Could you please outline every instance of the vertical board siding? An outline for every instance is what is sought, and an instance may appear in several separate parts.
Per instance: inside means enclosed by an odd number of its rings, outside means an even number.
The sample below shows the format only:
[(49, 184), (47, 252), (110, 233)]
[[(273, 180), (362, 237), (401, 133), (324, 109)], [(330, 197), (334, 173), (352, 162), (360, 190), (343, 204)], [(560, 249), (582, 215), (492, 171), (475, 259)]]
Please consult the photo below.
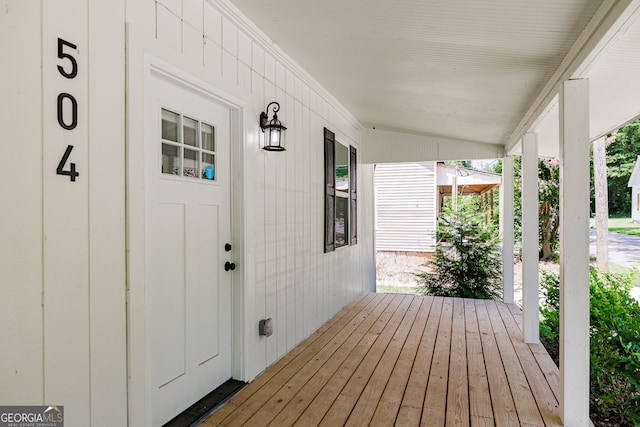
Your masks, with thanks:
[[(6, 176), (18, 177), (0, 188), (0, 194), (7, 202), (2, 210), (0, 270), (3, 284), (0, 315), (5, 330), (1, 341), (0, 404), (66, 404), (68, 423), (73, 425), (146, 424), (149, 399), (137, 385), (127, 388), (127, 358), (125, 220), (139, 221), (138, 213), (125, 212), (125, 152), (139, 154), (139, 139), (125, 144), (125, 114), (132, 120), (143, 116), (142, 110), (125, 112), (125, 90), (136, 99), (140, 87), (128, 87), (125, 80), (125, 32), (128, 27), (138, 49), (140, 43), (169, 62), (179, 63), (185, 72), (206, 77), (207, 83), (234, 97), (242, 106), (242, 134), (243, 214), (234, 219), (243, 222), (243, 237), (235, 246), (243, 255), (245, 315), (247, 336), (240, 338), (247, 361), (239, 379), (251, 380), (333, 316), (363, 290), (373, 287), (372, 274), (363, 280), (360, 273), (373, 270), (373, 245), (348, 246), (329, 254), (323, 254), (323, 127), (331, 128), (342, 142), (360, 149), (361, 128), (351, 115), (323, 88), (225, 0), (127, 0), (107, 7), (94, 0), (64, 0), (53, 5), (46, 2), (12, 2), (0, 19), (0, 43), (11, 60), (4, 73), (11, 84), (1, 90), (7, 108), (5, 134), (16, 143), (7, 145)], [(283, 106), (279, 116), (288, 128), (288, 150), (282, 154), (262, 151), (258, 116), (272, 100)], [(61, 130), (56, 119), (56, 96), (63, 92), (74, 95), (78, 103), (78, 127), (72, 131)], [(78, 60), (78, 78), (72, 81), (58, 75), (57, 64), (69, 69), (69, 60), (57, 58), (57, 36), (77, 44), (78, 50), (66, 50)], [(359, 224), (373, 224), (372, 179), (361, 175)], [(65, 168), (74, 162), (80, 175), (75, 182), (54, 173), (67, 144), (75, 146)], [(275, 319), (274, 335), (268, 338), (258, 336), (258, 320), (268, 317)], [(140, 278), (140, 259), (137, 245), (128, 273)], [(137, 369), (144, 354), (137, 349), (130, 353), (129, 365)], [(141, 83), (143, 70), (128, 71), (133, 84)], [(135, 323), (141, 319), (139, 304), (129, 312)], [(140, 67), (137, 56), (127, 67)], [(129, 337), (140, 337), (140, 329), (134, 329)], [(374, 238), (361, 233), (360, 243)]]
[(376, 202), (376, 250), (383, 251), (435, 252), (435, 218), (436, 206), (435, 163), (431, 162), (417, 163), (377, 164), (375, 170)]
[[(222, 73), (223, 91), (233, 93), (247, 101), (247, 117), (244, 132), (247, 137), (245, 149), (245, 234), (244, 249), (246, 299), (249, 303), (246, 319), (256, 327), (247, 326), (249, 370), (243, 379), (249, 380), (280, 358), (326, 321), (359, 293), (372, 287), (374, 282), (373, 237), (361, 232), (358, 245), (344, 247), (328, 254), (323, 253), (324, 206), (323, 127), (329, 127), (343, 143), (360, 148), (361, 127), (342, 106), (300, 67), (272, 44), (258, 29), (226, 1), (184, 0), (182, 10), (171, 7), (171, 2), (158, 0), (154, 4), (159, 12), (155, 21), (156, 38), (190, 63), (202, 65), (215, 76)], [(281, 154), (261, 150), (262, 135), (257, 125), (257, 117), (270, 101), (280, 102), (279, 118), (287, 127), (287, 150)], [(364, 227), (373, 222), (373, 199), (372, 180), (360, 179), (358, 221)], [(270, 338), (258, 337), (257, 320), (268, 317), (274, 320), (274, 333)], [(193, 22), (194, 11), (203, 9), (203, 24)], [(145, 20), (149, 17), (140, 14), (130, 19)], [(194, 31), (201, 32), (200, 37), (187, 37)], [(171, 28), (181, 24), (182, 34)], [(173, 32), (172, 41), (165, 39)]]
[(0, 16), (0, 49), (7, 60), (3, 69), (3, 83), (0, 88), (4, 155), (7, 160), (3, 165), (3, 182), (0, 186), (0, 252), (0, 271), (2, 275), (0, 282), (0, 322), (2, 329), (0, 344), (0, 404), (43, 403), (43, 347), (42, 302), (43, 280), (42, 251), (42, 133), (42, 114), (38, 106), (42, 105), (41, 62), (41, 2), (13, 2)]
[[(44, 2), (42, 13), (42, 48), (43, 120), (42, 124), (43, 144), (43, 256), (44, 396), (45, 402), (75, 402), (79, 409), (66, 417), (69, 424), (81, 424), (90, 417), (90, 396), (88, 392), (90, 385), (89, 322), (89, 245), (89, 185), (88, 174), (89, 130), (87, 119), (89, 110), (88, 42), (87, 1), (67, 0), (55, 3)], [(67, 129), (62, 127), (56, 117), (59, 112), (54, 101), (62, 91), (68, 93), (77, 101), (77, 126)], [(65, 79), (56, 69), (60, 62), (57, 56), (57, 38), (62, 38), (78, 47), (63, 49), (77, 61), (77, 76)], [(72, 183), (70, 178), (51, 174), (68, 145), (74, 146), (67, 165), (75, 163), (79, 177)], [(64, 63), (67, 70), (73, 70), (70, 59)], [(73, 25), (67, 25), (66, 20), (74, 16)], [(71, 382), (75, 387), (67, 386)]]
[(633, 221), (637, 223), (640, 222), (640, 185), (633, 185), (632, 190), (632, 205), (631, 216)]
[[(125, 107), (125, 93), (122, 87), (125, 81), (125, 33), (111, 31), (113, 24), (121, 22), (125, 15), (124, 2), (104, 2), (100, 0), (89, 0), (89, 50), (97, 54), (89, 55), (89, 155), (88, 172), (85, 176), (89, 182), (89, 255), (90, 376), (91, 426), (123, 425), (127, 424), (126, 331), (126, 283), (125, 207), (125, 131), (124, 127)], [(103, 410), (106, 401), (114, 412)]]
[[(106, 5), (96, 0), (65, 0), (57, 2), (8, 2), (0, 20), (0, 45), (8, 60), (4, 71), (7, 84), (2, 90), (4, 127), (7, 155), (12, 160), (3, 167), (7, 177), (19, 177), (5, 181), (0, 190), (4, 204), (0, 216), (0, 273), (0, 321), (3, 326), (0, 348), (0, 405), (66, 405), (65, 421), (70, 425), (127, 425), (127, 381), (125, 293), (125, 160), (124, 156), (125, 60), (124, 40), (125, 2)], [(70, 176), (57, 174), (57, 167), (69, 145), (74, 146), (62, 170), (70, 173), (73, 162), (78, 174), (72, 182)], [(62, 92), (67, 94), (62, 108), (64, 128), (59, 121), (57, 99)], [(77, 107), (77, 125), (72, 122), (72, 96)], [(67, 42), (62, 48), (63, 56), (58, 52), (59, 38)]]

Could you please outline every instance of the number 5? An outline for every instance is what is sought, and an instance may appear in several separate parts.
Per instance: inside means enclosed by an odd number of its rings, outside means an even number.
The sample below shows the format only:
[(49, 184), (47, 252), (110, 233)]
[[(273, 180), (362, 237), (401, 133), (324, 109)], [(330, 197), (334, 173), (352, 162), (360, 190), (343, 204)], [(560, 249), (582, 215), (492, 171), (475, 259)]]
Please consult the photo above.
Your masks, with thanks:
[(71, 63), (71, 72), (67, 73), (61, 64), (57, 66), (60, 73), (65, 77), (69, 79), (72, 79), (76, 77), (78, 70), (77, 62), (75, 58), (70, 54), (63, 52), (64, 45), (73, 49), (77, 49), (77, 46), (58, 37), (58, 58), (63, 59), (68, 59)]

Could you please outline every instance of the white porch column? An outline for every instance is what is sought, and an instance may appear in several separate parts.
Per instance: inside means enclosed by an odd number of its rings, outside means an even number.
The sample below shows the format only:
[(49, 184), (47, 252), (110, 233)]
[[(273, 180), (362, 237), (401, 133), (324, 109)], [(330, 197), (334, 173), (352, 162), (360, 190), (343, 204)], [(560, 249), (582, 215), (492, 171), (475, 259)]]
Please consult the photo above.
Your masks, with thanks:
[(500, 204), (500, 224), (502, 240), (503, 280), (503, 299), (505, 303), (514, 303), (514, 193), (514, 168), (512, 156), (507, 156), (502, 159), (502, 184), (500, 193), (501, 197)]
[(560, 396), (561, 414), (564, 424), (568, 426), (589, 426), (589, 370), (590, 366), (589, 343), (589, 258), (589, 136), (588, 79), (566, 80), (560, 92), (560, 276), (560, 363), (561, 391)]
[(539, 250), (538, 244), (539, 240), (538, 223), (538, 160), (537, 137), (535, 133), (525, 133), (522, 140), (522, 251), (523, 257), (522, 268), (524, 341), (528, 343), (534, 343), (539, 342), (539, 285), (538, 272)]

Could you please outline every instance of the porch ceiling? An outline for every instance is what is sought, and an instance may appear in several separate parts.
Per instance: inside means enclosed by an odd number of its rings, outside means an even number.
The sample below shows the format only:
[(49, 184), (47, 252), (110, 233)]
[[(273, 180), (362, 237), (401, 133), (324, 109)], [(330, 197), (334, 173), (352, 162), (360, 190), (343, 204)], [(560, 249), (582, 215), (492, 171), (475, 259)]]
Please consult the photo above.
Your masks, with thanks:
[(557, 81), (572, 77), (600, 39), (619, 23), (617, 19), (632, 1), (590, 0), (496, 0), (480, 2), (472, 0), (326, 0), (321, 2), (308, 0), (230, 0), (277, 44), (335, 96), (365, 126), (504, 145), (510, 149), (552, 101), (557, 89)]

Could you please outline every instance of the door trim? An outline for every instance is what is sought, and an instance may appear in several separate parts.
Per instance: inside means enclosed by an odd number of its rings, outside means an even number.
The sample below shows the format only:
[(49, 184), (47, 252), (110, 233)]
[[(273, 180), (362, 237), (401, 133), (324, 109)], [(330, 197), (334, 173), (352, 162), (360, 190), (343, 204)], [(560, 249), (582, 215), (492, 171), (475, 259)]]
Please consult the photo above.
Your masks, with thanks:
[(220, 79), (211, 78), (211, 71), (199, 65), (193, 64), (152, 38), (128, 25), (127, 30), (126, 108), (126, 227), (127, 265), (127, 327), (128, 415), (129, 425), (150, 426), (152, 417), (150, 357), (151, 335), (146, 333), (145, 258), (145, 186), (146, 172), (144, 168), (145, 122), (145, 85), (152, 77), (152, 73), (158, 73), (180, 85), (185, 85), (206, 95), (230, 110), (231, 224), (231, 242), (234, 247), (233, 260), (238, 266), (231, 276), (232, 374), (234, 379), (245, 381), (248, 370), (246, 312), (244, 222), (244, 172), (245, 138), (244, 126), (247, 107), (243, 100), (219, 88), (230, 86)]

